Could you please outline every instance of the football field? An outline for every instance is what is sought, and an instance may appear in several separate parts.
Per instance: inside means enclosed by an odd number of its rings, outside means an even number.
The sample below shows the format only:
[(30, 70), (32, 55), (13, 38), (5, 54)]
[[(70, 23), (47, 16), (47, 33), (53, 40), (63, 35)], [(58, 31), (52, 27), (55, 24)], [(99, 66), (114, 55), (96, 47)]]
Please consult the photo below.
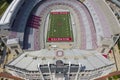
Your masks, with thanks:
[(47, 35), (47, 42), (72, 42), (73, 40), (73, 34), (71, 24), (70, 12), (51, 12), (49, 18), (49, 23)]

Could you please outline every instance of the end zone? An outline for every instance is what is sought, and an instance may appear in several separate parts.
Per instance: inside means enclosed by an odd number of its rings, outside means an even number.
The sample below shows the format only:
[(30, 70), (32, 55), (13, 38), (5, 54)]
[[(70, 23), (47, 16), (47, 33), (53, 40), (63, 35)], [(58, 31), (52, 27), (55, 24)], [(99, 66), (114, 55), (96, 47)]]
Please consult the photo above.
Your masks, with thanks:
[(48, 42), (72, 42), (72, 38), (70, 37), (66, 38), (48, 38)]

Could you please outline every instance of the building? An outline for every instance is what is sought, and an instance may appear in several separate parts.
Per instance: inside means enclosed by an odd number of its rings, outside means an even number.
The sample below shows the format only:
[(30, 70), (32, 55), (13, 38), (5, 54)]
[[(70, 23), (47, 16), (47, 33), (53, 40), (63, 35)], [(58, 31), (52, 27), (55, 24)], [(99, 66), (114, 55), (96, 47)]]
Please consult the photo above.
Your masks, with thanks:
[(3, 72), (4, 73), (0, 73), (0, 80), (25, 80), (20, 78), (19, 78), (15, 76), (12, 76), (11, 74)]
[[(6, 66), (8, 70), (10, 70), (11, 73), (16, 73), (16, 76), (20, 76), (24, 78), (26, 78), (32, 80), (38, 80), (36, 79), (42, 80), (46, 80), (50, 79), (55, 80), (60, 79), (75, 80), (73, 79), (80, 80), (87, 80), (99, 77), (104, 75), (108, 75), (107, 74), (112, 71), (110, 70), (114, 67), (114, 63), (111, 62), (104, 57), (99, 53), (95, 51), (86, 51), (77, 49), (69, 50), (45, 50), (45, 49), (38, 51), (34, 51), (26, 52), (18, 57), (18, 58), (11, 62)], [(49, 55), (50, 54), (52, 55)]]
[[(112, 11), (108, 5), (105, 1), (105, 0), (69, 0), (37, 0), (13, 0), (13, 1), (6, 11), (2, 17), (0, 21), (0, 26), (2, 30), (8, 30), (9, 33), (7, 38), (7, 42), (8, 42), (16, 38), (19, 40), (20, 47), (24, 50), (19, 56), (5, 66), (8, 72), (15, 76), (31, 80), (92, 80), (101, 77), (110, 73), (115, 66), (115, 63), (105, 56), (109, 55), (109, 51), (113, 48), (117, 41), (118, 41), (120, 32), (120, 25), (118, 21)], [(63, 32), (59, 32), (58, 30), (66, 20), (70, 27), (69, 28), (67, 28), (71, 30), (67, 30), (63, 27), (62, 31), (66, 30), (66, 32), (65, 36), (70, 32), (70, 37), (60, 37)], [(56, 24), (52, 23), (51, 20), (53, 20), (50, 15), (61, 15), (60, 19), (60, 23)], [(57, 26), (61, 26), (58, 28), (53, 28), (53, 32), (49, 32), (51, 31), (51, 23), (53, 27)], [(66, 15), (70, 16), (70, 18), (61, 18), (63, 14)], [(59, 35), (57, 35), (57, 39), (54, 34), (58, 31)], [(50, 37), (52, 33), (53, 37), (48, 38)], [(13, 45), (9, 45), (7, 46), (11, 46)], [(57, 20), (56, 18), (55, 23)]]

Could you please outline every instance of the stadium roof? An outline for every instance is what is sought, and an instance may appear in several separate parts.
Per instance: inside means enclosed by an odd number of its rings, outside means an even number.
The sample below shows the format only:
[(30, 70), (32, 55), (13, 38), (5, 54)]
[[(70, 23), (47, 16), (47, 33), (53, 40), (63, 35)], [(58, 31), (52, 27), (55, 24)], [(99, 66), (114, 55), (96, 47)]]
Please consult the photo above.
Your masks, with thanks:
[[(118, 34), (120, 33), (120, 25), (117, 19), (112, 11), (108, 5), (105, 1), (106, 0), (91, 0), (93, 1), (89, 0), (86, 0), (83, 2), (89, 10), (91, 14), (90, 14), (93, 18), (94, 23), (97, 25), (96, 23), (100, 21), (100, 25), (102, 25), (104, 28), (103, 29), (104, 32), (107, 28), (104, 27), (107, 27), (109, 28), (107, 32), (106, 31), (106, 35), (108, 31), (109, 33), (109, 30), (111, 35)], [(99, 21), (97, 20), (98, 18), (99, 20)]]
[[(39, 51), (36, 51), (26, 52), (21, 55), (16, 59), (10, 63), (9, 62), (9, 66), (13, 66), (14, 67), (19, 68), (30, 71), (38, 71), (37, 65), (40, 64), (44, 65), (45, 64), (55, 64), (57, 60), (62, 60), (63, 62), (63, 63), (67, 64), (71, 63), (72, 64), (80, 64), (86, 67), (85, 71), (86, 70), (92, 70), (105, 66), (112, 64), (112, 62), (111, 62), (107, 59), (101, 55), (101, 54), (96, 51), (85, 51), (77, 49), (67, 50), (51, 50), (43, 49)], [(61, 51), (62, 53), (62, 54), (60, 53)]]

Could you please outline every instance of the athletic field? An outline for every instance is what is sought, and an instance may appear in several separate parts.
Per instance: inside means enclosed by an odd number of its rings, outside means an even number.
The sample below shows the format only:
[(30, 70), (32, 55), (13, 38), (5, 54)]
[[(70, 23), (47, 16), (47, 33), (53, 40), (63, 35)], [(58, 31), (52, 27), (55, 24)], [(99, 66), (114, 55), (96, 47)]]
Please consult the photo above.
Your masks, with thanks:
[(73, 40), (73, 34), (71, 26), (71, 23), (70, 12), (51, 12), (49, 18), (49, 25), (47, 35), (47, 42), (72, 42)]

